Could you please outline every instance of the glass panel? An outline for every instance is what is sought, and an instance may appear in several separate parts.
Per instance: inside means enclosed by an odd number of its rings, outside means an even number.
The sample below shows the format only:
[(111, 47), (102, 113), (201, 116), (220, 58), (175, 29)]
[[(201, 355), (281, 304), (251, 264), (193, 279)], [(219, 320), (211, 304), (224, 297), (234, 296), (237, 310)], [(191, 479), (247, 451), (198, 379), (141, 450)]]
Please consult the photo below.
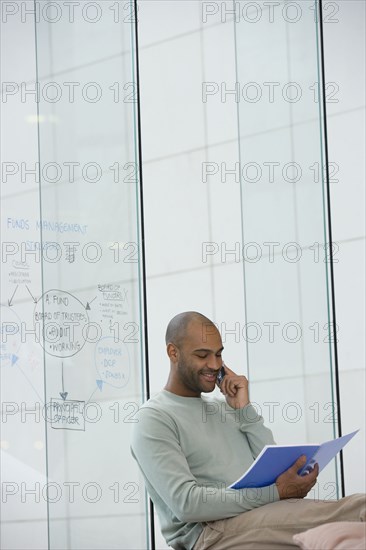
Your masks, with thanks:
[(135, 413), (143, 399), (143, 377), (139, 236), (138, 174), (135, 127), (136, 89), (134, 74), (134, 21), (133, 4), (129, 2), (82, 3), (75, 4), (73, 15), (62, 13), (66, 5), (52, 3), (36, 24), (37, 58), (39, 97), (40, 222), (42, 259), (42, 296), (34, 307), (34, 321), (43, 329), (45, 391), (47, 405), (47, 443), (49, 548), (146, 548), (148, 531), (144, 488), (129, 449), (129, 436)]
[[(317, 25), (314, 12), (314, 2), (278, 3), (270, 7), (268, 3), (257, 5), (239, 2), (240, 16), (236, 21), (237, 74), (243, 226), (243, 242), (248, 368), (253, 398), (272, 424), (277, 442), (321, 442), (336, 436), (330, 339), (331, 329), (328, 308), (327, 266), (329, 256), (326, 241), (321, 123), (319, 105), (319, 73)], [(337, 471), (332, 463), (320, 476), (315, 495), (326, 498), (337, 494)]]

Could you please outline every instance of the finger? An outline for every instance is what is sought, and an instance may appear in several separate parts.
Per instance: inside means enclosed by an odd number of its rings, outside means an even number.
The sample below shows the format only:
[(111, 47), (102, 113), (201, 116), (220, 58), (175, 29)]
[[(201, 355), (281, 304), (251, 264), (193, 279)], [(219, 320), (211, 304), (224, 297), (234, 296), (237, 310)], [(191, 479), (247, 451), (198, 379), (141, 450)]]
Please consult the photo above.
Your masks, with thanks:
[(305, 455), (301, 455), (296, 461), (290, 468), (290, 470), (292, 470), (296, 472), (297, 473), (299, 469), (303, 467), (305, 465), (306, 461), (306, 457)]
[(317, 482), (317, 478), (315, 478), (312, 483), (311, 486), (311, 488), (315, 486)]
[(228, 374), (235, 374), (233, 375), (237, 374), (231, 370), (226, 364), (226, 363), (223, 362), (223, 366), (225, 369), (225, 373)]
[(311, 491), (316, 484), (316, 480), (314, 480), (311, 484), (307, 485), (305, 489), (307, 495), (310, 491)]
[(227, 384), (227, 380), (226, 375), (222, 380), (220, 384), (219, 383), (220, 390), (224, 393), (226, 392)]
[(309, 479), (310, 476), (304, 476), (306, 477), (302, 478), (302, 482), (305, 483), (305, 486), (310, 488), (314, 486), (316, 484), (317, 480), (317, 478), (313, 478)]
[(244, 387), (244, 386), (240, 384), (240, 380), (239, 382), (239, 384), (237, 379), (231, 379), (229, 382), (229, 388), (233, 395), (236, 395), (238, 391), (239, 390)]
[(235, 389), (236, 385), (235, 379), (231, 378), (228, 378), (227, 381), (228, 388), (231, 392), (232, 391)]
[(312, 479), (317, 476), (319, 472), (319, 468), (317, 464), (309, 464), (306, 468), (306, 469), (301, 475), (301, 477), (305, 477), (308, 479)]
[[(305, 485), (302, 485), (302, 490), (306, 492), (307, 493), (311, 491), (316, 484), (317, 483), (317, 479), (313, 479), (309, 484), (308, 480), (307, 480)], [(307, 475), (306, 477), (308, 477)]]
[(308, 475), (309, 480), (311, 480), (316, 479), (319, 473), (319, 468), (318, 464), (315, 464), (313, 469)]

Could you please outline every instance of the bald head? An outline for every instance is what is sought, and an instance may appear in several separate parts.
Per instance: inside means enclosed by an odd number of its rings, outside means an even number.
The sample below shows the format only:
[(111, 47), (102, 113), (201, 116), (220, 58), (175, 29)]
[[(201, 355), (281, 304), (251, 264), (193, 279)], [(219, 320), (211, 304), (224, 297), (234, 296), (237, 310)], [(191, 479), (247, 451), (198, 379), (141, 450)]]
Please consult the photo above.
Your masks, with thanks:
[(166, 333), (167, 354), (170, 360), (170, 371), (167, 383), (164, 389), (181, 396), (190, 397), (199, 397), (202, 392), (211, 392), (215, 389), (216, 377), (222, 365), (222, 354), (223, 348), (220, 332), (212, 321), (205, 316), (195, 311), (187, 311), (177, 315), (169, 322)]
[(198, 312), (192, 311), (188, 311), (179, 314), (172, 318), (167, 327), (165, 341), (166, 339), (166, 344), (171, 343), (179, 347), (183, 344), (186, 338), (189, 327), (194, 323), (200, 323), (203, 330), (209, 327), (215, 326), (213, 322), (205, 316)]

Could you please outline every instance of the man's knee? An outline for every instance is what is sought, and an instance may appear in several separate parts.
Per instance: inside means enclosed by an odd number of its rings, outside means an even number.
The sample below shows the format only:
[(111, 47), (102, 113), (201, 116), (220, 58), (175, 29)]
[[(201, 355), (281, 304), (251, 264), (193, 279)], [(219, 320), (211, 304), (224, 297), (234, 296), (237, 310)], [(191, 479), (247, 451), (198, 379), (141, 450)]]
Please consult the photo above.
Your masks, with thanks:
[(340, 501), (344, 501), (345, 505), (354, 511), (356, 518), (360, 521), (366, 521), (366, 493), (356, 493), (345, 497)]

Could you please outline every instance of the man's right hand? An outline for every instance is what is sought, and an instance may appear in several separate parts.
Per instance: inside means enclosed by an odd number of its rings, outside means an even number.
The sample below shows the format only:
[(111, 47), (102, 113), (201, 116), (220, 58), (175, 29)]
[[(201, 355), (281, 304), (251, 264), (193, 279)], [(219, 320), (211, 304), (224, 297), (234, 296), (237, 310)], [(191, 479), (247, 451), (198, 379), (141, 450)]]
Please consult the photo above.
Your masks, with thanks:
[(276, 485), (279, 493), (280, 499), (299, 498), (304, 498), (316, 483), (319, 470), (318, 464), (316, 464), (313, 470), (308, 474), (301, 476), (296, 473), (306, 464), (306, 457), (302, 456), (287, 470), (276, 479)]

